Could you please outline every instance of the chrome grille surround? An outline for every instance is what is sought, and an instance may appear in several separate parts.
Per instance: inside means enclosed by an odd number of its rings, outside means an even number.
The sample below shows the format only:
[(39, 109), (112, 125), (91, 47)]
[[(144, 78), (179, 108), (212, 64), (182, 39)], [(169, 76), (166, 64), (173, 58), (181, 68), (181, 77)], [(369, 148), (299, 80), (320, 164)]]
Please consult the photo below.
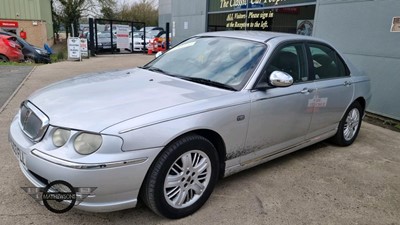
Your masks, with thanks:
[(48, 117), (35, 106), (31, 103), (29, 101), (25, 101), (21, 103), (20, 112), (20, 125), (22, 130), (32, 141), (37, 142), (41, 140), (45, 133), (49, 125), (49, 121)]

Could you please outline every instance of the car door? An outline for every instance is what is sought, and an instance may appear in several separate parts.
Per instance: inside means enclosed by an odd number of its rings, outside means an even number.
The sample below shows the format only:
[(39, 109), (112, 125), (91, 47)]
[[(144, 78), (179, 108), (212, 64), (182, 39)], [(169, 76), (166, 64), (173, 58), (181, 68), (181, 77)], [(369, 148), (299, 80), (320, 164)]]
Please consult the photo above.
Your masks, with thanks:
[(309, 100), (313, 99), (315, 87), (313, 82), (308, 79), (308, 69), (305, 51), (305, 47), (303, 43), (289, 43), (277, 48), (268, 61), (263, 73), (258, 82), (258, 86), (267, 80), (270, 74), (276, 70), (285, 72), (293, 77), (294, 81), (293, 85), (286, 87), (268, 87), (264, 89), (257, 88), (251, 92), (251, 108), (248, 131), (245, 146), (245, 153), (252, 153), (242, 157), (241, 161), (242, 163), (255, 158), (278, 153), (303, 141), (307, 134), (311, 119), (313, 110), (308, 107)]
[(314, 79), (316, 90), (314, 98), (310, 101), (310, 105), (314, 105), (314, 114), (311, 123), (309, 137), (317, 136), (335, 130), (339, 122), (347, 108), (350, 104), (353, 98), (354, 86), (351, 79), (349, 70), (340, 56), (333, 48), (324, 44), (313, 42), (306, 45), (312, 67), (310, 69), (312, 79)]

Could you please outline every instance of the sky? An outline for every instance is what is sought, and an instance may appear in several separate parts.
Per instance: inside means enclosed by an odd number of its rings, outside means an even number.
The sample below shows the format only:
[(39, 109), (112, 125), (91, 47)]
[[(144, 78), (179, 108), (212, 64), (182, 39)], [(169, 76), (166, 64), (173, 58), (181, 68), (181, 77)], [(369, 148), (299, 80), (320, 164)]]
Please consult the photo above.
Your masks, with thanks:
[(117, 0), (117, 2), (118, 4), (127, 3), (131, 4), (140, 1), (138, 0)]
[[(120, 5), (124, 3), (127, 3), (131, 5), (131, 4), (142, 1), (140, 0), (116, 0), (117, 4)], [(157, 6), (158, 4), (158, 0), (153, 0), (155, 5)]]

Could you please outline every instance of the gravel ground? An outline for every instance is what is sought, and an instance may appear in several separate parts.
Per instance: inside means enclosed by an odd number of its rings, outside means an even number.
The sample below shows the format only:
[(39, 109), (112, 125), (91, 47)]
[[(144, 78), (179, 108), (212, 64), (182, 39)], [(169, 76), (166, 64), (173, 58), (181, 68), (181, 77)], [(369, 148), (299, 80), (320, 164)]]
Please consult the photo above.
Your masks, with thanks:
[(394, 225), (400, 224), (400, 142), (399, 133), (366, 123), (363, 123), (358, 139), (351, 147), (342, 148), (323, 142), (264, 164), (220, 180), (208, 202), (195, 214), (179, 220), (169, 220), (158, 216), (139, 203), (138, 208), (109, 213), (89, 213), (74, 209), (64, 214), (54, 214), (38, 204), (19, 187), (31, 186), (20, 170), (7, 140), (8, 128), (12, 118), (18, 110), (20, 102), (37, 89), (53, 82), (83, 73), (121, 69), (144, 64), (154, 56), (144, 55), (119, 55), (115, 56), (102, 56), (79, 62), (65, 62), (38, 66), (0, 114), (0, 166), (0, 193), (2, 197), (0, 201), (0, 224), (149, 224), (270, 224), (274, 225), (283, 224), (291, 225), (296, 224), (337, 224)]

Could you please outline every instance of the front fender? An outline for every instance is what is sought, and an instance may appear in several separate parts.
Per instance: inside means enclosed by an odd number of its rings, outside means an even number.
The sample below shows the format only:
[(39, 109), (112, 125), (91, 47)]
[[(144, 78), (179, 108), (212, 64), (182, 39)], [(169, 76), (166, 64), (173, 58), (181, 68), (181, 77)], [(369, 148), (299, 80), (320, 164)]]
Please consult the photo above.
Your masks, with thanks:
[(135, 127), (133, 121), (127, 121), (104, 130), (102, 133), (111, 133), (118, 134), (123, 140), (123, 151), (130, 151), (165, 146), (177, 137), (189, 132), (201, 129), (206, 129), (211, 130), (219, 134), (223, 139), (226, 144), (226, 149), (227, 153), (243, 148), (245, 142), (247, 131), (250, 107), (249, 102), (244, 102), (237, 104), (221, 108), (216, 108), (188, 115), (182, 115), (178, 117), (161, 120), (160, 121), (154, 120), (154, 115), (147, 115), (133, 120), (150, 121)]

